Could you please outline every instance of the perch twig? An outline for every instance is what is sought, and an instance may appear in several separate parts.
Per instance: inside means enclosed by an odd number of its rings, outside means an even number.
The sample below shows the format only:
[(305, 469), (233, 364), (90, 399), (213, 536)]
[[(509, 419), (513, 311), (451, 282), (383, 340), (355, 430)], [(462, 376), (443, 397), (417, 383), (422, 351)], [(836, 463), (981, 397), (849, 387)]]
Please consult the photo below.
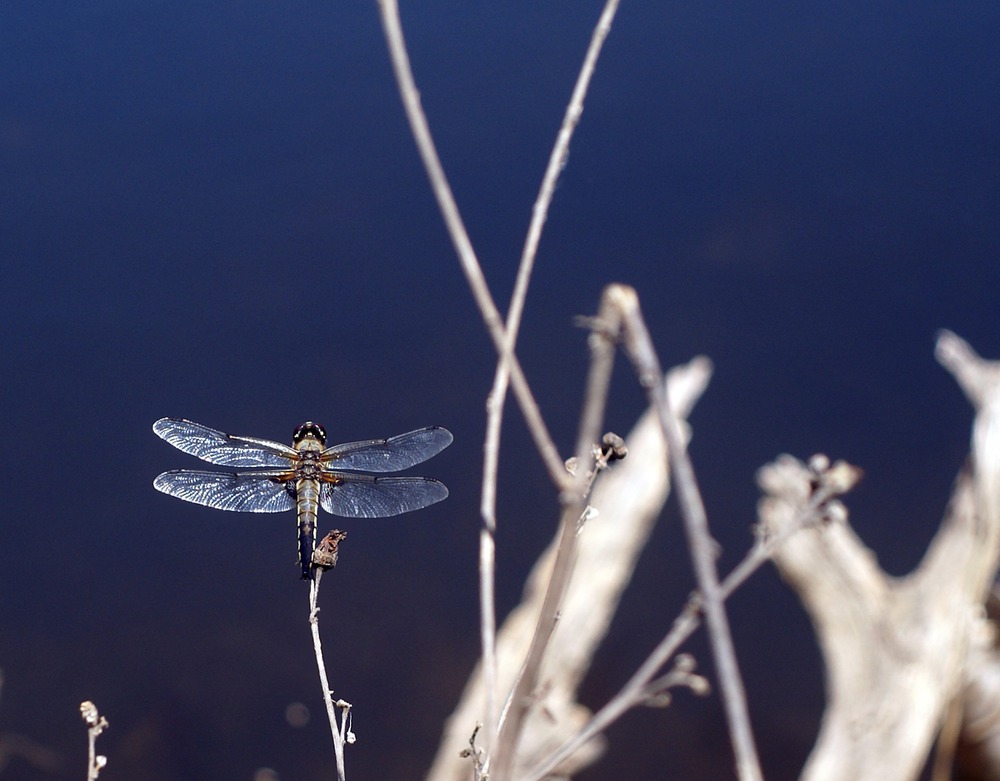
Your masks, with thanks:
[[(320, 609), (318, 605), (318, 596), (321, 579), (325, 571), (334, 566), (338, 556), (338, 545), (347, 535), (343, 532), (335, 529), (323, 539), (313, 555), (314, 577), (310, 583), (309, 602), (309, 621), (324, 704), (331, 730), (335, 754), (338, 781), (346, 781), (344, 749), (345, 743), (353, 741), (353, 733), (349, 732), (347, 727), (351, 705), (343, 700), (334, 701), (333, 692), (329, 684), (319, 631), (318, 616)], [(339, 706), (341, 714), (339, 725), (336, 710)]]
[(88, 768), (87, 777), (88, 781), (97, 781), (100, 772), (107, 764), (107, 756), (96, 754), (96, 739), (109, 725), (105, 717), (100, 715), (95, 704), (89, 700), (80, 704), (81, 715), (88, 727)]

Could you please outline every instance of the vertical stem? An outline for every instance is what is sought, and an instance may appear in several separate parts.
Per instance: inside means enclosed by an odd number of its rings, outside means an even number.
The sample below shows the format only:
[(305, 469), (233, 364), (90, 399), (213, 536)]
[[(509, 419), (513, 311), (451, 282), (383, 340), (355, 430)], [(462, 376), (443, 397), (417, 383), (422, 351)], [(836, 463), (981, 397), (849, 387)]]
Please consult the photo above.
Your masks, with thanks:
[[(506, 718), (500, 727), (491, 766), (491, 775), (498, 781), (508, 781), (512, 776), (516, 762), (517, 748), (533, 693), (536, 687), (543, 659), (557, 620), (558, 611), (570, 579), (575, 558), (578, 521), (584, 508), (589, 466), (604, 414), (613, 365), (615, 345), (602, 334), (594, 334), (590, 341), (592, 355), (576, 447), (577, 470), (570, 487), (561, 494), (562, 510), (555, 559), (531, 643), (520, 675), (510, 695)], [(617, 313), (613, 307), (603, 306), (599, 318), (616, 319)]]
[(486, 692), (486, 733), (491, 742), (496, 736), (499, 725), (497, 721), (495, 682), (496, 677), (495, 622), (493, 588), (494, 561), (491, 557), (494, 549), (496, 480), (500, 430), (510, 373), (510, 358), (514, 352), (526, 295), (542, 232), (561, 171), (565, 167), (571, 139), (582, 115), (584, 102), (595, 67), (618, 6), (620, 0), (607, 0), (594, 31), (546, 168), (533, 209), (505, 325), (505, 338), (489, 399), (482, 499), (482, 514), (487, 532), (481, 535), (481, 619), (483, 675)]
[(344, 753), (344, 739), (341, 729), (338, 728), (335, 708), (324, 662), (318, 624), (318, 615), (319, 609), (317, 605), (319, 585), (323, 572), (318, 566), (314, 571), (316, 576), (310, 583), (309, 603), (310, 607), (309, 620), (324, 703), (327, 713), (334, 745), (338, 781), (346, 781)]
[(515, 684), (507, 705), (506, 716), (502, 721), (491, 758), (490, 775), (496, 781), (507, 781), (512, 778), (516, 760), (517, 750), (532, 695), (535, 690), (542, 661), (557, 620), (558, 610), (571, 574), (575, 551), (576, 526), (579, 512), (574, 513), (572, 507), (568, 506), (563, 509), (560, 525), (555, 559), (531, 643), (520, 675)]
[(485, 527), (480, 531), (480, 590), (480, 623), (482, 654), (482, 670), (486, 704), (486, 723), (488, 727), (487, 735), (490, 747), (497, 729), (498, 719), (496, 688), (497, 661), (496, 652), (495, 577), (495, 543), (492, 529)]
[(109, 725), (105, 717), (100, 715), (95, 704), (90, 701), (84, 701), (80, 706), (80, 713), (88, 728), (88, 764), (87, 777), (88, 781), (97, 781), (100, 772), (107, 763), (106, 756), (96, 754), (96, 739)]
[(608, 288), (605, 295), (615, 300), (620, 309), (625, 330), (624, 346), (634, 365), (641, 384), (647, 391), (651, 403), (658, 412), (661, 427), (666, 442), (698, 585), (704, 600), (704, 612), (727, 720), (739, 778), (745, 781), (759, 781), (762, 777), (749, 719), (746, 696), (738, 666), (715, 564), (715, 544), (710, 535), (705, 510), (678, 420), (670, 408), (660, 365), (641, 314), (634, 289), (616, 285)]

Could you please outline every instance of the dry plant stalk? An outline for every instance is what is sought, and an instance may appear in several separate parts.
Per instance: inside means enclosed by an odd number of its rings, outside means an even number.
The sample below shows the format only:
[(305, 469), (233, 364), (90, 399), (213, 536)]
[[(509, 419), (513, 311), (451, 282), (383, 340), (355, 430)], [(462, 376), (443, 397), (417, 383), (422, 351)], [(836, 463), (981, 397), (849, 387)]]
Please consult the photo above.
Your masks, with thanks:
[(96, 739), (109, 725), (105, 717), (100, 715), (95, 704), (90, 701), (84, 701), (80, 706), (81, 716), (88, 727), (88, 764), (87, 777), (88, 781), (97, 781), (100, 772), (107, 764), (107, 756), (96, 754)]
[(640, 312), (638, 298), (631, 288), (614, 285), (604, 291), (602, 309), (619, 319), (624, 348), (632, 361), (641, 384), (647, 391), (651, 406), (656, 410), (675, 479), (690, 551), (707, 621), (710, 642), (720, 686), (739, 778), (745, 781), (760, 781), (762, 775), (750, 724), (745, 691), (739, 671), (715, 563), (717, 545), (710, 536), (705, 509), (677, 419), (672, 411), (663, 383), (659, 363), (652, 341)]
[(542, 232), (560, 173), (566, 164), (571, 139), (582, 114), (584, 102), (595, 67), (617, 11), (618, 0), (606, 0), (605, 6), (595, 28), (554, 146), (549, 158), (532, 214), (520, 261), (505, 325), (505, 337), (487, 404), (487, 424), (485, 437), (481, 511), (484, 526), (481, 532), (480, 557), (480, 579), (482, 657), (487, 695), (487, 734), (494, 735), (498, 729), (495, 642), (496, 622), (494, 601), (496, 508), (496, 483), (503, 412), (510, 375), (510, 358), (514, 353), (529, 282)]
[[(339, 530), (333, 530), (324, 537), (313, 553), (314, 577), (310, 582), (309, 603), (309, 621), (324, 704), (327, 714), (333, 741), (338, 781), (346, 781), (344, 749), (346, 743), (354, 743), (354, 736), (349, 727), (351, 704), (341, 699), (334, 700), (327, 674), (320, 636), (318, 618), (319, 613), (318, 596), (321, 580), (324, 572), (335, 566), (339, 553), (339, 543), (346, 537), (346, 533)], [(340, 708), (340, 719), (338, 724), (337, 712)]]

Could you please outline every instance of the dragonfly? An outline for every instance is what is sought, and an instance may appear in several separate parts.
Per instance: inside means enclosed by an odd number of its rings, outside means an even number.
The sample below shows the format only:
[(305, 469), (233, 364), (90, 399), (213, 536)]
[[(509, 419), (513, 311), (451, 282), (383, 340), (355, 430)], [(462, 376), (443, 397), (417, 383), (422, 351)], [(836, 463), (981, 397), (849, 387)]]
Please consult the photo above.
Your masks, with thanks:
[(185, 419), (165, 417), (155, 422), (152, 430), (169, 444), (208, 463), (233, 468), (238, 471), (171, 470), (158, 475), (152, 483), (157, 490), (180, 499), (221, 510), (266, 513), (297, 509), (298, 557), (304, 579), (313, 579), (312, 561), (319, 507), (334, 515), (355, 518), (388, 517), (420, 509), (444, 500), (449, 494), (445, 485), (434, 478), (369, 474), (403, 471), (438, 454), (454, 440), (447, 428), (426, 427), (385, 439), (362, 440), (326, 447), (326, 430), (315, 422), (305, 422), (294, 429), (291, 446), (264, 439), (231, 435)]

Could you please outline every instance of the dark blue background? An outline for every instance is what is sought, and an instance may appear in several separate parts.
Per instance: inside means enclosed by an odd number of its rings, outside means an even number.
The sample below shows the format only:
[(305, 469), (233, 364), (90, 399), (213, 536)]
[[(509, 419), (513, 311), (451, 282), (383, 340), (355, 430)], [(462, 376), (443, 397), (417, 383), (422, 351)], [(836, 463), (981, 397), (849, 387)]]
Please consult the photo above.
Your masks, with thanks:
[[(322, 615), (333, 687), (357, 706), (351, 778), (420, 778), (478, 651), (475, 573), (484, 400), (492, 378), (493, 353), (461, 277), (404, 121), (373, 3), (162, 1), (73, 4), (41, 1), (0, 6), (0, 436), (5, 498), (0, 516), (0, 742), (19, 734), (55, 754), (53, 773), (14, 757), (2, 778), (79, 778), (86, 741), (76, 706), (93, 698), (113, 725), (102, 741), (112, 779), (248, 779), (258, 767), (273, 767), (284, 781), (334, 775), (308, 638), (306, 588), (296, 578), (293, 517), (224, 514), (157, 495), (149, 483), (160, 470), (196, 465), (150, 433), (158, 416), (184, 416), (231, 432), (284, 440), (303, 419), (322, 421), (335, 441), (384, 436), (431, 424), (450, 427), (457, 442), (422, 470), (451, 486), (449, 502), (405, 519), (336, 523), (350, 532), (338, 570), (324, 584)], [(868, 477), (852, 499), (853, 523), (892, 574), (914, 566), (937, 524), (967, 445), (970, 410), (931, 354), (935, 329), (951, 327), (986, 355), (999, 356), (1000, 8), (995, 2), (699, 2), (624, 3), (603, 55), (542, 242), (518, 351), (562, 451), (571, 451), (586, 363), (585, 336), (571, 318), (594, 311), (602, 286), (616, 280), (635, 285), (665, 365), (708, 353), (718, 370), (694, 417), (693, 454), (726, 570), (750, 544), (757, 468), (784, 450), (805, 457), (819, 449), (863, 466)], [(424, 105), (484, 269), (502, 306), (507, 301), (537, 185), (601, 4), (590, 0), (454, 3), (404, 3), (403, 20)], [(805, 615), (770, 569), (733, 598), (734, 628), (768, 779), (794, 778), (810, 748), (822, 702), (822, 671)], [(718, 703), (679, 696), (671, 710), (634, 713), (610, 733), (612, 756), (585, 777), (716, 779), (732, 768)], [(584, 695), (596, 707), (618, 687), (668, 626), (693, 584), (673, 508), (649, 548)], [(516, 602), (526, 570), (554, 529), (557, 501), (512, 407), (501, 466), (498, 598), (503, 612)], [(607, 427), (625, 433), (644, 405), (626, 369), (618, 374)], [(304, 729), (288, 725), (284, 708), (303, 701), (314, 716)], [(702, 642), (692, 646), (707, 672), (712, 670)]]

